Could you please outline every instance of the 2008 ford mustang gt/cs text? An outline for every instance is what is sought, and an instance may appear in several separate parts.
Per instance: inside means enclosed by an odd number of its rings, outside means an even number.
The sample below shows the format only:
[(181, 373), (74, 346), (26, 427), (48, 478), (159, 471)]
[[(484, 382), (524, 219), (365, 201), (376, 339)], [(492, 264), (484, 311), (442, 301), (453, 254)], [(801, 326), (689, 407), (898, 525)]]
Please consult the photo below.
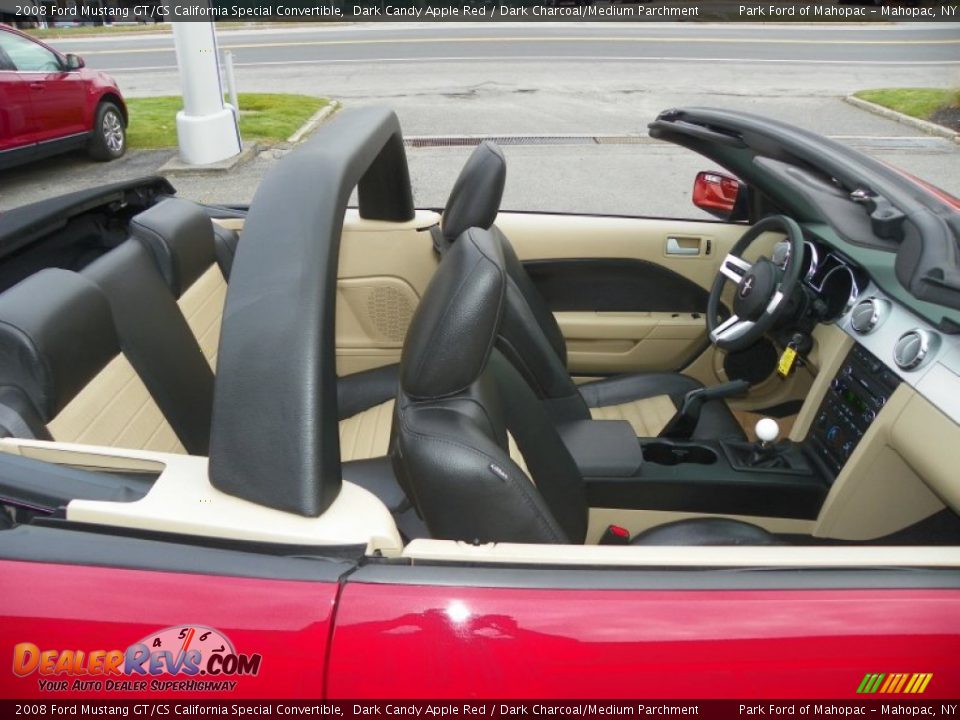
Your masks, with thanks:
[(835, 142), (756, 115), (700, 108), (666, 110), (650, 124), (651, 136), (689, 148), (723, 169), (699, 174), (693, 197), (716, 221), (500, 212), (508, 166), (495, 144), (478, 143), (441, 212), (414, 208), (402, 134), (391, 110), (369, 108), (342, 113), (268, 172), (249, 207), (205, 207), (178, 198), (166, 180), (145, 178), (48, 200), (0, 215), (0, 650), (13, 664), (0, 677), (5, 697), (129, 697), (202, 692), (208, 697), (474, 697), (677, 697), (695, 685), (702, 697), (855, 697), (858, 692), (953, 694), (960, 685), (960, 211), (956, 200)]

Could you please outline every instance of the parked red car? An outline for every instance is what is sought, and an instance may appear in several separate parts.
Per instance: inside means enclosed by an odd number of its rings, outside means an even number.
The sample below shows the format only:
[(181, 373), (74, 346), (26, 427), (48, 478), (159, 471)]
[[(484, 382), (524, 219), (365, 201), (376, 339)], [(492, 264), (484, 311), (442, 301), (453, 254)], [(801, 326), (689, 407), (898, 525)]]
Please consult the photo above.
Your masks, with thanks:
[(114, 79), (101, 72), (85, 68), (83, 59), (73, 54), (64, 55), (26, 35), (9, 27), (0, 26), (0, 169), (39, 158), (85, 147), (93, 159), (105, 161), (121, 157), (126, 149), (127, 110), (120, 90)]

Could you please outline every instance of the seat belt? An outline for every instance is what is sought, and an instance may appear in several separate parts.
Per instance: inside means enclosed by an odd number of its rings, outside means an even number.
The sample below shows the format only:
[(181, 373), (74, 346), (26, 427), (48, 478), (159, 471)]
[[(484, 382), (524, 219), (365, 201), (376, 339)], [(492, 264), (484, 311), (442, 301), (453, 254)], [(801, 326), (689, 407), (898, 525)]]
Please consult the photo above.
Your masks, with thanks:
[(445, 237), (438, 222), (438, 224), (429, 227), (432, 240), (434, 252), (438, 255), (437, 256), (442, 258), (443, 256), (449, 248), (451, 244)]

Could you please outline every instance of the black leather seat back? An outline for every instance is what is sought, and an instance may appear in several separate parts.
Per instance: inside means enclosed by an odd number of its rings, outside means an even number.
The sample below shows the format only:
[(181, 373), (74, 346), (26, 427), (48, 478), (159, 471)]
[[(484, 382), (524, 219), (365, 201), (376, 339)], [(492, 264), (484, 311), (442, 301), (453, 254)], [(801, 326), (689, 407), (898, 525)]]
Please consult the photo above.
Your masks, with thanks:
[[(516, 371), (493, 348), (503, 312), (507, 282), (501, 246), (489, 232), (474, 228), (463, 233), (447, 252), (420, 303), (409, 328), (403, 351), (392, 457), (399, 478), (434, 538), (474, 541), (553, 543), (582, 542), (586, 526), (586, 509), (580, 477), (539, 402)], [(508, 430), (514, 436), (534, 477), (530, 478), (509, 456)]]
[(492, 227), (492, 233), (501, 246), (508, 276), (506, 308), (498, 339), (498, 346), (541, 398), (551, 400), (558, 418), (569, 420), (589, 418), (589, 412), (567, 370), (566, 343), (556, 319), (535, 287), (508, 240), (498, 228)]
[(475, 227), (490, 230), (496, 242), (500, 245), (508, 280), (506, 290), (506, 306), (497, 344), (499, 348), (521, 373), (540, 397), (558, 402), (553, 403), (556, 415), (564, 419), (586, 419), (590, 414), (566, 368), (566, 343), (556, 319), (527, 273), (507, 238), (494, 224), (500, 207), (506, 176), (506, 161), (500, 149), (492, 143), (482, 142), (475, 150), (464, 166), (453, 187), (442, 215), (442, 230), (445, 242), (449, 245), (468, 228)]
[(168, 198), (134, 217), (130, 223), (130, 233), (149, 249), (160, 272), (174, 296), (178, 298), (215, 263), (214, 227), (211, 220), (197, 204), (177, 198)]
[(27, 278), (0, 295), (0, 401), (5, 405), (0, 417), (3, 434), (29, 438), (51, 439), (45, 426), (121, 351), (109, 305), (101, 290), (92, 282), (73, 272), (57, 269), (45, 269)]

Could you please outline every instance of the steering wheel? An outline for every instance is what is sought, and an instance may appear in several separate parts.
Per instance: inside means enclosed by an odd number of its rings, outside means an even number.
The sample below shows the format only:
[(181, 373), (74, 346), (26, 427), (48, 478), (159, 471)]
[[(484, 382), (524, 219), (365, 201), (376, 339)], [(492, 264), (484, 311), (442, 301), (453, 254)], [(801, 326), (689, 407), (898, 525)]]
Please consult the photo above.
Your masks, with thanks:
[[(720, 349), (730, 351), (745, 349), (763, 336), (783, 314), (789, 305), (786, 301), (798, 286), (803, 254), (803, 237), (801, 228), (795, 220), (782, 215), (775, 215), (763, 219), (751, 227), (739, 240), (723, 260), (710, 292), (707, 311), (707, 326), (711, 342)], [(743, 253), (761, 234), (772, 231), (785, 232), (790, 246), (789, 257), (783, 270), (772, 261), (763, 256), (752, 265), (742, 258)], [(726, 281), (731, 281), (737, 286), (731, 316), (722, 322), (717, 321), (721, 295)]]

